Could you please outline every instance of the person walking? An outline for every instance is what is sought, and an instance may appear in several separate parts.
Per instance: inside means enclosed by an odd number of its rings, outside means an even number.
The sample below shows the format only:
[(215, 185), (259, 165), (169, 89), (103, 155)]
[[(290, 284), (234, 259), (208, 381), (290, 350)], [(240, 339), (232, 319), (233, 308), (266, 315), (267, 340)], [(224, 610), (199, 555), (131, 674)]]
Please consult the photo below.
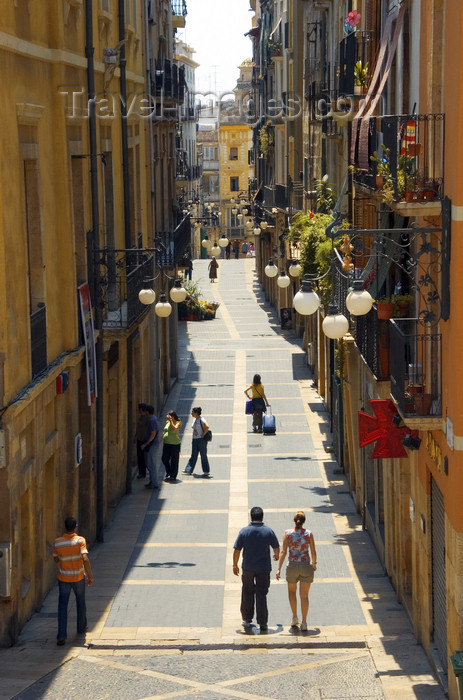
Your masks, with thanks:
[(204, 436), (209, 430), (209, 426), (202, 416), (202, 407), (194, 407), (190, 415), (194, 418), (192, 425), (193, 434), (191, 455), (189, 459), (188, 463), (182, 473), (185, 474), (193, 474), (199, 453), (201, 456), (201, 464), (203, 472), (203, 478), (210, 478), (210, 467), (207, 454), (207, 442)]
[(208, 267), (209, 271), (209, 277), (212, 284), (216, 278), (217, 280), (217, 272), (219, 265), (215, 257), (213, 256), (210, 262)]
[(239, 240), (235, 239), (233, 243), (233, 252), (236, 260), (240, 259), (239, 258), (240, 251), (240, 247)]
[(232, 246), (230, 239), (227, 245), (225, 250), (226, 252), (226, 259), (228, 260), (230, 259), (231, 251), (231, 244)]
[(147, 425), (149, 421), (149, 417), (146, 410), (146, 403), (138, 403), (138, 416), (134, 441), (137, 447), (137, 460), (138, 472), (137, 479), (141, 479), (146, 477), (146, 465), (144, 452), (141, 447), (145, 434)]
[(167, 413), (167, 419), (162, 436), (163, 444), (162, 461), (166, 470), (166, 475), (164, 481), (175, 483), (177, 479), (181, 441), (179, 434), (179, 430), (182, 424), (179, 417), (175, 411), (172, 410)]
[(158, 440), (159, 426), (158, 421), (154, 413), (154, 407), (150, 405), (147, 405), (146, 410), (149, 418), (143, 441), (141, 448), (144, 453), (146, 464), (150, 479), (149, 483), (144, 485), (146, 489), (154, 489), (158, 488), (157, 473), (155, 460), (156, 458), (156, 451), (155, 446)]
[(299, 581), (299, 592), (301, 604), (301, 631), (307, 631), (307, 616), (309, 608), (309, 591), (317, 566), (317, 556), (312, 532), (303, 527), (306, 517), (304, 511), (297, 511), (294, 517), (295, 528), (285, 530), (282, 549), (276, 576), (277, 580), (280, 579), (282, 565), (288, 553), (288, 564), (286, 570), (286, 579), (288, 587), (288, 594), (292, 615), (291, 627), (297, 627), (299, 623), (297, 612), (297, 585)]
[(57, 643), (60, 647), (65, 644), (67, 636), (67, 620), (68, 604), (71, 590), (73, 590), (76, 598), (77, 618), (77, 634), (83, 634), (87, 629), (87, 624), (85, 594), (85, 585), (93, 585), (93, 576), (88, 556), (88, 552), (85, 539), (76, 533), (77, 523), (74, 517), (67, 517), (64, 521), (65, 531), (63, 535), (55, 540), (53, 548), (53, 557), (55, 562), (59, 564), (58, 579), (59, 592), (58, 613), (58, 626)]
[(239, 576), (239, 568), (238, 564), (241, 551), (243, 551), (241, 609), (242, 623), (245, 629), (249, 630), (252, 626), (255, 608), (257, 622), (261, 632), (266, 632), (268, 628), (268, 619), (267, 596), (270, 584), (271, 560), (269, 548), (273, 549), (273, 560), (278, 561), (280, 553), (279, 543), (274, 531), (263, 523), (264, 514), (261, 507), (255, 506), (250, 511), (251, 521), (249, 525), (240, 530), (233, 548), (233, 574)]
[[(259, 374), (255, 374), (252, 383), (244, 392), (248, 399), (253, 399), (253, 432), (262, 433), (263, 414), (269, 405), (261, 380), (261, 376)], [(248, 396), (250, 391), (252, 392), (252, 396)]]

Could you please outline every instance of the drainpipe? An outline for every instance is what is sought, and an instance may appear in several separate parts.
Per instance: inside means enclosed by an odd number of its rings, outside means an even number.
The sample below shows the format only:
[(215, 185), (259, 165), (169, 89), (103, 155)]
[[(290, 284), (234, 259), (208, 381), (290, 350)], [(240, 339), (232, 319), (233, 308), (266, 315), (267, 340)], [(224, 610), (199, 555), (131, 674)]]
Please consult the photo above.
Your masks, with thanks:
[[(98, 158), (95, 103), (94, 57), (93, 34), (93, 0), (86, 0), (86, 43), (85, 52), (87, 60), (88, 115), (89, 135), (92, 221), (92, 239), (93, 251), (99, 248), (99, 212), (98, 189)], [(96, 451), (95, 455), (96, 467), (96, 537), (98, 541), (104, 541), (104, 478), (103, 455), (103, 388), (102, 384), (103, 370), (103, 343), (101, 334), (102, 328), (102, 310), (97, 303), (94, 309), (95, 326), (98, 334), (95, 347), (96, 359), (97, 389), (96, 410)], [(99, 268), (95, 263), (95, 254), (90, 256), (93, 266), (92, 274), (93, 282), (91, 291), (94, 305), (98, 295), (100, 277)]]
[(124, 211), (125, 249), (131, 248), (132, 244), (130, 226), (130, 208), (129, 185), (128, 148), (127, 123), (127, 105), (126, 72), (125, 37), (125, 15), (124, 0), (118, 0), (119, 29), (119, 42), (122, 42), (119, 56), (120, 78), (121, 127), (122, 155), (123, 189)]

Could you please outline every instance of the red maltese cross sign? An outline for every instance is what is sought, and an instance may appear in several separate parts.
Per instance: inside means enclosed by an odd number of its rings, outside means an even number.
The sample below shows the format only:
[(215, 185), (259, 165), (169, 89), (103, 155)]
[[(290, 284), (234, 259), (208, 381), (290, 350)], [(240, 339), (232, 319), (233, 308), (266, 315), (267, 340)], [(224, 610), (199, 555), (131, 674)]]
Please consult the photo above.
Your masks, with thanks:
[(396, 458), (407, 457), (408, 455), (402, 443), (403, 438), (411, 431), (406, 427), (399, 427), (393, 422), (393, 418), (397, 415), (397, 410), (393, 402), (389, 399), (374, 399), (369, 401), (375, 415), (372, 416), (363, 412), (358, 411), (359, 427), (359, 446), (362, 447), (372, 442), (376, 442), (371, 458)]

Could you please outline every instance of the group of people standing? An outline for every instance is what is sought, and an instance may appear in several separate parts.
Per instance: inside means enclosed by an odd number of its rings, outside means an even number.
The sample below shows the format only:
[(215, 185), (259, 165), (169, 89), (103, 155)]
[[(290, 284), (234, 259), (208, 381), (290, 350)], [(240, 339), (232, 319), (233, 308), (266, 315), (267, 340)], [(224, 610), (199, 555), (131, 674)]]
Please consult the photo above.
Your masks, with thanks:
[[(163, 446), (161, 460), (165, 470), (164, 482), (177, 483), (181, 442), (180, 431), (182, 422), (175, 410), (168, 411), (162, 434), (158, 420), (154, 414), (154, 407), (140, 402), (138, 406), (138, 417), (135, 436), (137, 447), (137, 458), (138, 472), (137, 479), (142, 479), (146, 477), (148, 470), (149, 482), (144, 486), (148, 489), (154, 489), (158, 488), (156, 461), (157, 454), (156, 445), (162, 437)], [(201, 407), (193, 407), (191, 414), (193, 418), (192, 427), (192, 446), (191, 455), (183, 473), (192, 475), (199, 455), (201, 458), (201, 464), (204, 478), (210, 478), (210, 468), (207, 453), (207, 441), (204, 436), (209, 432), (209, 425), (201, 415), (202, 411)]]

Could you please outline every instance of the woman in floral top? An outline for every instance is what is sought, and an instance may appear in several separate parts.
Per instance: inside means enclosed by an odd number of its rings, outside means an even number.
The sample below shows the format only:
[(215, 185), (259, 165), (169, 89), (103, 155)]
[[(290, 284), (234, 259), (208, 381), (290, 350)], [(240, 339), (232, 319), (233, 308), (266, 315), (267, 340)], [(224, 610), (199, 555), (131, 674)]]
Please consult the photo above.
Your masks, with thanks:
[(314, 572), (317, 567), (317, 558), (313, 533), (303, 527), (306, 518), (304, 511), (298, 511), (294, 517), (295, 527), (285, 531), (282, 548), (276, 578), (280, 579), (281, 568), (288, 553), (288, 562), (286, 574), (289, 601), (293, 616), (291, 626), (296, 628), (299, 624), (297, 613), (297, 583), (299, 582), (299, 591), (301, 602), (301, 609), (302, 619), (300, 627), (302, 631), (307, 631), (307, 617), (309, 606), (309, 590), (314, 578)]

